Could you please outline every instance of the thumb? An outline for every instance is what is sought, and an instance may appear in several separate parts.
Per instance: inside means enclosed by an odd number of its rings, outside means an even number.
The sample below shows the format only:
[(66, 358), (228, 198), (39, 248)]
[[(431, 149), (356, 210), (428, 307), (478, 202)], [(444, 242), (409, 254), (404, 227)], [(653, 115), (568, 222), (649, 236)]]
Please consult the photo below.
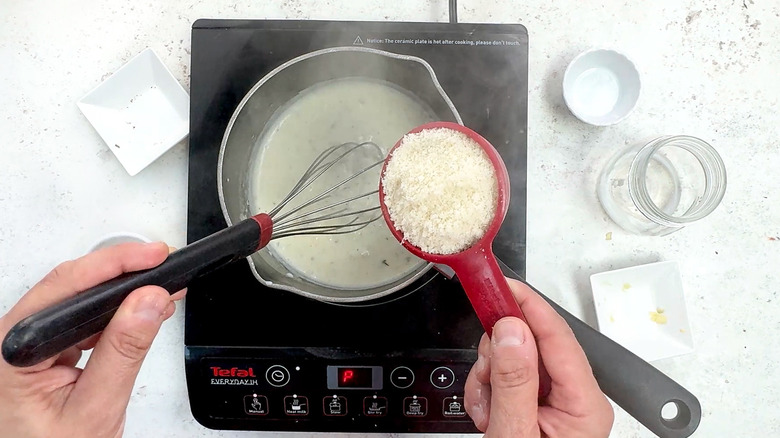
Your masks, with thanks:
[(538, 438), (540, 434), (537, 419), (539, 378), (537, 348), (532, 334), (529, 328), (521, 319), (508, 317), (500, 320), (494, 327), (491, 340), (490, 377), (491, 387), (490, 420), (486, 435), (492, 437), (507, 437)]
[(134, 291), (125, 299), (100, 337), (68, 401), (84, 412), (116, 419), (124, 415), (134, 383), (143, 361), (163, 321), (172, 315), (175, 308), (167, 291), (157, 286), (147, 286)]

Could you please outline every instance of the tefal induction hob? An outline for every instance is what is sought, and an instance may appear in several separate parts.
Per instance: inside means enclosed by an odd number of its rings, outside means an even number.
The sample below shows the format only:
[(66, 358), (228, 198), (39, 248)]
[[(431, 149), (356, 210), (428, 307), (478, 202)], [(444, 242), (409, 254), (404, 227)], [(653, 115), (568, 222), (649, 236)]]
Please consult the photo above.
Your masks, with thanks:
[[(189, 286), (185, 317), (186, 373), (192, 414), (208, 428), (285, 431), (400, 432), (477, 432), (463, 408), (464, 381), (476, 357), (476, 348), (483, 330), (459, 284), (432, 270), (412, 286), (380, 301), (351, 306), (328, 304), (260, 285), (245, 262), (240, 261), (215, 271)], [(507, 164), (511, 181), (511, 207), (493, 248), (498, 256), (522, 275), (525, 261), (527, 81), (528, 39), (522, 25), (355, 22), (198, 20), (192, 27), (192, 43), (188, 222), (188, 242), (192, 242), (226, 227), (217, 192), (217, 166), (219, 147), (229, 119), (243, 96), (268, 72), (292, 58), (322, 48), (357, 45), (420, 57), (429, 63), (466, 124), (487, 138), (498, 150)]]

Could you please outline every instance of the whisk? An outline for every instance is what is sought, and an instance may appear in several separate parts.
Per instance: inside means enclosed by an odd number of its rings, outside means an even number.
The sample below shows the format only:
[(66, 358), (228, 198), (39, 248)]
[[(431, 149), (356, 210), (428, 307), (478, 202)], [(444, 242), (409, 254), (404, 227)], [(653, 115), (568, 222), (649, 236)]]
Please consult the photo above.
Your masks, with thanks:
[[(384, 154), (374, 142), (350, 142), (327, 148), (315, 159), (286, 196), (269, 212), (255, 215), (173, 252), (162, 264), (152, 269), (126, 274), (91, 288), (28, 317), (16, 324), (9, 332), (3, 342), (2, 353), (7, 362), (16, 366), (31, 366), (57, 354), (102, 330), (108, 323), (124, 299), (135, 289), (149, 285), (161, 286), (170, 293), (183, 289), (194, 279), (217, 268), (247, 257), (267, 245), (271, 239), (302, 235), (345, 234), (360, 230), (382, 217), (378, 195), (379, 172), (377, 168), (384, 163)], [(377, 169), (375, 190), (363, 192), (356, 182), (363, 175), (368, 178), (372, 169)], [(315, 192), (317, 181), (326, 183), (324, 189)], [(360, 165), (375, 153), (377, 161)]]

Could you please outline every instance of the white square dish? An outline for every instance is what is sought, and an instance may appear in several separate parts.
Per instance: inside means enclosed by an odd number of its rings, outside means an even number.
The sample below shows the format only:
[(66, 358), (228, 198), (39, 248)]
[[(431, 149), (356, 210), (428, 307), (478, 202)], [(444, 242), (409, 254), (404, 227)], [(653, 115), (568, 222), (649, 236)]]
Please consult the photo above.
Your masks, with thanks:
[(132, 59), (80, 100), (77, 105), (129, 174), (134, 176), (187, 136), (189, 131), (189, 95), (151, 49), (146, 49)]
[(590, 277), (591, 284), (599, 327), (599, 331), (647, 361), (653, 361), (689, 353), (695, 349), (688, 319), (679, 268), (675, 261), (667, 261), (637, 266), (595, 274)]

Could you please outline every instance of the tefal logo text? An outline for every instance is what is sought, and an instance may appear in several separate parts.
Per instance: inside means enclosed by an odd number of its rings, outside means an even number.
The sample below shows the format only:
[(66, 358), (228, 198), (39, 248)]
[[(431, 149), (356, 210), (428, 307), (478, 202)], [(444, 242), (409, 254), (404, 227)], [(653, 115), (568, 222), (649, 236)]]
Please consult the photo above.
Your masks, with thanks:
[(256, 377), (251, 366), (247, 369), (240, 369), (236, 367), (229, 368), (215, 367), (210, 367), (213, 373), (213, 377), (237, 377), (241, 378), (250, 377)]

